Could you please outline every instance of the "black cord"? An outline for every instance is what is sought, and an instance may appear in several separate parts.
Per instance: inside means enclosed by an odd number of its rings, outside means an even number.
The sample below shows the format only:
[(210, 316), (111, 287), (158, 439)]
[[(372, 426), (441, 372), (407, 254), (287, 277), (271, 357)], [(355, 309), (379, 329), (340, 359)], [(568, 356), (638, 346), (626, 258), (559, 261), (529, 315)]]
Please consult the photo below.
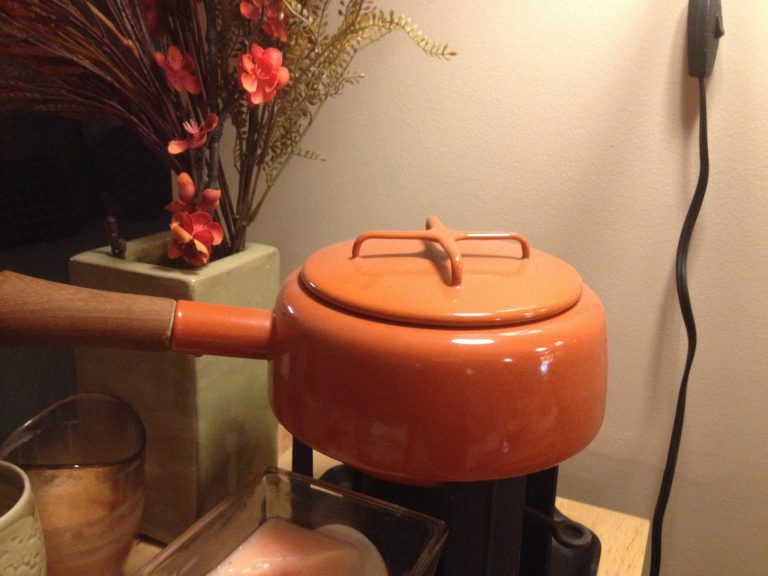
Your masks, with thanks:
[(652, 522), (651, 549), (651, 576), (660, 575), (663, 519), (671, 491), (683, 430), (688, 381), (696, 351), (697, 337), (696, 327), (687, 285), (687, 261), (690, 242), (697, 218), (704, 199), (709, 175), (709, 165), (705, 84), (704, 77), (699, 77), (700, 118), (699, 137), (700, 159), (700, 170), (698, 182), (681, 231), (676, 256), (676, 280), (678, 299), (688, 338), (688, 348), (684, 371), (679, 389), (675, 416), (666, 463)]

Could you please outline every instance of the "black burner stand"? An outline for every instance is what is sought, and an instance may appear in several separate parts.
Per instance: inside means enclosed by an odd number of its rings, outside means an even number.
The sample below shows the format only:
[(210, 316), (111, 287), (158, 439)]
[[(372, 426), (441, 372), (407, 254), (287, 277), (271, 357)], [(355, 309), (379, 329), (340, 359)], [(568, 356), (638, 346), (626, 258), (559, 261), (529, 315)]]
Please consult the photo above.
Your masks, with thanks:
[[(448, 483), (435, 487), (419, 487), (393, 483), (369, 476), (341, 464), (323, 475), (323, 480), (444, 520), (449, 531), (436, 576), (592, 576), (596, 574), (600, 553), (600, 543), (597, 537), (585, 527), (562, 516), (555, 508), (557, 467), (523, 477), (477, 482)], [(312, 476), (312, 449), (294, 439), (292, 464), (294, 472)]]

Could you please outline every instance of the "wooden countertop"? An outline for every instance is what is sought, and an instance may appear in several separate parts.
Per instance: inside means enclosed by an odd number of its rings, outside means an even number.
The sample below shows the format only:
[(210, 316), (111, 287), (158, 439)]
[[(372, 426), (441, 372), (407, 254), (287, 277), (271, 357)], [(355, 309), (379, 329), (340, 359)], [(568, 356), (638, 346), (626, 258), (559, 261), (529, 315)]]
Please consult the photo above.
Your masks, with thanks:
[[(640, 576), (642, 572), (650, 524), (649, 520), (620, 512), (562, 498), (557, 498), (557, 507), (568, 517), (585, 525), (600, 538), (602, 550), (597, 576)], [(133, 574), (159, 551), (159, 547), (150, 543), (138, 541), (128, 560), (124, 572), (127, 576)], [(291, 470), (291, 436), (281, 427), (278, 439), (278, 467)], [(319, 454), (314, 455), (315, 477), (338, 462)]]
[(650, 524), (649, 520), (620, 512), (558, 497), (555, 502), (559, 510), (565, 515), (573, 520), (585, 525), (597, 535), (601, 542), (602, 549), (598, 570), (598, 576), (640, 576), (642, 573)]

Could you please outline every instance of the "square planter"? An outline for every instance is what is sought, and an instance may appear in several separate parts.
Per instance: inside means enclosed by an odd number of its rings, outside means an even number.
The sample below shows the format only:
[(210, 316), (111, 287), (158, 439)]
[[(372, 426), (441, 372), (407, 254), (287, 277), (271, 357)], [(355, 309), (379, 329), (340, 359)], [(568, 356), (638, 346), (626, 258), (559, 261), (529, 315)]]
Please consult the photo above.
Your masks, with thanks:
[[(83, 347), (76, 350), (78, 388), (82, 391), (95, 391), (114, 395), (128, 402), (138, 413), (147, 431), (146, 468), (146, 510), (141, 532), (145, 535), (168, 543), (210, 509), (276, 462), (276, 421), (269, 404), (266, 361), (205, 356), (198, 357), (174, 352), (154, 352)], [(72, 284), (91, 288), (237, 306), (272, 309), (279, 286), (279, 254), (275, 247), (251, 244), (244, 251), (195, 269), (177, 268), (163, 265), (169, 233), (161, 233), (128, 242), (125, 260), (111, 257), (109, 246), (75, 255), (70, 262), (70, 277)]]

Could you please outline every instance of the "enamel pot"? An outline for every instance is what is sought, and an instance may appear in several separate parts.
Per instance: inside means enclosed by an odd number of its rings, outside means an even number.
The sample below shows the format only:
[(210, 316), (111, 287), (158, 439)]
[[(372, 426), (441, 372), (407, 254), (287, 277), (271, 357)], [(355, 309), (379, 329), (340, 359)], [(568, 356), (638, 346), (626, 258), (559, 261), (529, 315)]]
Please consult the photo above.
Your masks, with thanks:
[(604, 413), (606, 382), (606, 340), (604, 311), (597, 297), (570, 265), (548, 253), (531, 248), (523, 235), (512, 233), (472, 233), (448, 229), (431, 216), (424, 231), (367, 231), (356, 239), (321, 248), (285, 281), (273, 311), (257, 310), (98, 291), (44, 282), (8, 272), (0, 272), (0, 343), (114, 346), (270, 359), (272, 409), (281, 423), (302, 442), (365, 473), (409, 485), (486, 480), (524, 475), (554, 466), (584, 448), (597, 435)]

